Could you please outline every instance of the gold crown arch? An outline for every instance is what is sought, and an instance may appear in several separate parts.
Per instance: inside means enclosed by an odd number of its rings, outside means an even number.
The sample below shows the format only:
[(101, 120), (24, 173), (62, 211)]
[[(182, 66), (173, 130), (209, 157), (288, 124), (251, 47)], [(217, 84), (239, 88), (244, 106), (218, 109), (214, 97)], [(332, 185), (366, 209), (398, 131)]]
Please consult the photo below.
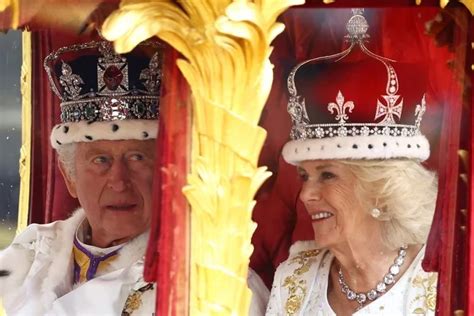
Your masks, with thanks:
[(269, 43), (284, 29), (284, 25), (276, 22), (277, 17), (290, 6), (304, 3), (304, 0), (258, 0), (254, 1), (236, 0), (178, 1), (154, 0), (130, 0), (121, 2), (120, 8), (105, 21), (102, 31), (107, 40), (115, 41), (115, 48), (120, 53), (129, 51), (140, 42), (155, 35), (167, 42), (186, 58), (177, 61), (178, 66), (191, 87), (193, 103), (192, 165), (187, 184), (183, 191), (191, 206), (191, 268), (190, 315), (247, 315), (252, 292), (247, 288), (248, 262), (253, 249), (250, 241), (256, 225), (251, 219), (255, 192), (270, 175), (266, 168), (257, 166), (258, 158), (267, 132), (257, 125), (272, 85), (273, 73), (269, 58), (272, 48)]

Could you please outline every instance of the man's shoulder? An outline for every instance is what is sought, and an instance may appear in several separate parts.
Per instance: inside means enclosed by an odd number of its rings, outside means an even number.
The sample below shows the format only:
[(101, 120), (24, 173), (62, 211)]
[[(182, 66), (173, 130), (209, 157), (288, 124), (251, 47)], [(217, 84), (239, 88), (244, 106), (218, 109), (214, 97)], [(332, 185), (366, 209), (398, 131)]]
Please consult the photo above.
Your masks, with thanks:
[(37, 252), (41, 252), (47, 255), (48, 248), (51, 248), (52, 243), (56, 244), (64, 242), (65, 236), (72, 236), (76, 228), (85, 216), (82, 210), (78, 210), (68, 219), (45, 224), (32, 224), (27, 227), (17, 236), (14, 239), (10, 246), (0, 252), (0, 297), (20, 286), (23, 282), (31, 267), (35, 259)]
[(85, 217), (83, 209), (80, 208), (74, 211), (70, 217), (64, 220), (60, 220), (45, 224), (30, 224), (21, 232), (15, 237), (11, 245), (32, 243), (41, 236), (55, 238), (57, 231), (67, 231), (72, 230), (72, 234), (77, 227), (84, 218)]

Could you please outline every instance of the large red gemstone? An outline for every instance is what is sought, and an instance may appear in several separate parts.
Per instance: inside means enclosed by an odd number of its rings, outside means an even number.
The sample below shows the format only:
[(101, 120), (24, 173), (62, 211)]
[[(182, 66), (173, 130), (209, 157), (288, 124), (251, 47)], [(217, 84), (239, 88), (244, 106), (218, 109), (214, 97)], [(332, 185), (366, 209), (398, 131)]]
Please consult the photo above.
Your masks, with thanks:
[(113, 65), (108, 67), (107, 68), (103, 75), (103, 79), (105, 84), (109, 90), (115, 91), (119, 86), (121, 83), (123, 79), (123, 74), (117, 66)]

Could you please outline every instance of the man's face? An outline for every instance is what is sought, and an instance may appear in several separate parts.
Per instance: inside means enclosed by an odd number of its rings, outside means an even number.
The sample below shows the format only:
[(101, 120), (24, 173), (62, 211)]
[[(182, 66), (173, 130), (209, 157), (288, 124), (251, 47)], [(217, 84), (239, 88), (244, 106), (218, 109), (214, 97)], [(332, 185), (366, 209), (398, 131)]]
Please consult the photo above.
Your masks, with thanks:
[(120, 243), (137, 236), (148, 229), (151, 217), (152, 190), (155, 144), (155, 140), (124, 140), (122, 141), (96, 141), (88, 143), (78, 143), (75, 156), (75, 176), (66, 180), (69, 191), (71, 195), (78, 198), (81, 205), (84, 209), (92, 231), (92, 244), (100, 247), (104, 247)]

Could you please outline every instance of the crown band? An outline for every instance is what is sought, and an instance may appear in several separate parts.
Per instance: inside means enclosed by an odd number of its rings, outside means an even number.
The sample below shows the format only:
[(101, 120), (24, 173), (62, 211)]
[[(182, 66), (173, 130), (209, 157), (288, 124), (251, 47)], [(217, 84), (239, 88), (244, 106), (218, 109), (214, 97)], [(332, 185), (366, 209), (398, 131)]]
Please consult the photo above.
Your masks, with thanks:
[(119, 98), (105, 97), (90, 99), (80, 102), (76, 101), (68, 102), (63, 102), (61, 106), (61, 123), (85, 121), (110, 121), (132, 119), (157, 119), (159, 115), (157, 105), (158, 97), (148, 96), (123, 96)]
[(329, 137), (363, 136), (379, 135), (390, 136), (395, 136), (410, 137), (420, 135), (419, 129), (412, 125), (404, 125), (400, 124), (394, 125), (382, 125), (375, 123), (349, 123), (344, 125), (336, 124), (324, 124), (302, 125), (294, 127), (291, 132), (290, 136), (292, 140), (315, 138), (319, 139)]

